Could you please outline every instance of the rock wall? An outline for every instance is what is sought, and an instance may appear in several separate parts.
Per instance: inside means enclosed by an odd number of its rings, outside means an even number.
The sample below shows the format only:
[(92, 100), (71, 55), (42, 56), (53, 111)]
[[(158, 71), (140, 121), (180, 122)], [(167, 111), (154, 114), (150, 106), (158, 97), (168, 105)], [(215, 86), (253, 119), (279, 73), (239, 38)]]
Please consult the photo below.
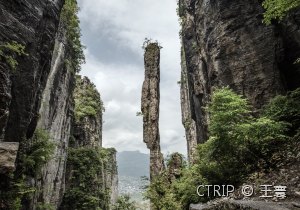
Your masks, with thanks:
[[(110, 205), (116, 202), (118, 195), (118, 175), (116, 157), (116, 150), (112, 148), (107, 149), (102, 147), (102, 116), (104, 109), (100, 95), (95, 86), (87, 77), (82, 77), (78, 75), (76, 78), (76, 87), (74, 92), (75, 108), (75, 121), (72, 128), (73, 132), (70, 142), (69, 152), (67, 161), (66, 180), (66, 189), (62, 204), (59, 209), (78, 209), (83, 208), (83, 203), (91, 209), (95, 209), (99, 208), (108, 210)], [(92, 199), (99, 200), (93, 203)]]
[[(102, 103), (99, 94), (87, 78), (81, 80), (83, 90), (93, 89), (96, 94), (96, 103), (86, 105), (87, 110), (77, 107), (73, 100), (88, 102), (88, 94), (82, 95), (78, 89), (72, 97), (75, 85), (75, 73), (80, 62), (72, 50), (72, 42), (68, 34), (69, 27), (61, 15), (61, 10), (64, 4), (64, 0), (46, 0), (42, 1), (34, 0), (21, 1), (17, 0), (8, 1), (0, 0), (0, 135), (0, 209), (8, 209), (8, 205), (11, 209), (36, 209), (43, 208), (59, 209), (68, 183), (70, 177), (66, 170), (66, 162), (70, 148), (69, 141), (70, 139), (72, 148), (87, 147), (98, 151), (97, 156), (101, 159), (100, 164), (101, 170), (96, 175), (101, 182), (101, 186), (95, 185), (105, 191), (111, 190), (108, 198), (99, 198), (100, 202), (106, 200), (115, 202), (118, 193), (117, 187), (118, 183), (117, 174), (116, 153), (115, 149), (102, 149)], [(55, 150), (50, 159), (37, 174), (23, 174), (24, 167), (24, 155), (27, 149), (33, 145), (32, 138), (38, 129), (49, 136), (49, 140), (54, 143)], [(19, 194), (27, 192), (26, 197)], [(13, 172), (15, 178), (10, 178)], [(15, 187), (16, 182), (21, 187)], [(40, 153), (45, 151), (38, 148)], [(13, 46), (13, 50), (6, 46)], [(44, 157), (39, 156), (39, 161)]]
[[(65, 91), (69, 91), (69, 89), (64, 89), (57, 93), (58, 88), (68, 88), (69, 78), (65, 78), (67, 73), (63, 72), (57, 73), (53, 63), (56, 57), (60, 57), (54, 50), (54, 46), (58, 46), (56, 36), (59, 26), (60, 14), (64, 1), (62, 0), (52, 1), (48, 0), (42, 1), (31, 0), (27, 1), (21, 1), (15, 0), (9, 1), (1, 0), (0, 3), (0, 49), (1, 53), (0, 58), (0, 141), (8, 142), (7, 144), (21, 145), (10, 152), (10, 157), (11, 164), (17, 164), (12, 168), (18, 168), (19, 161), (15, 159), (18, 151), (23, 150), (25, 146), (33, 135), (39, 120), (45, 120), (51, 124), (42, 123), (47, 129), (52, 130), (52, 134), (61, 135), (65, 135), (69, 130), (63, 131), (69, 125), (63, 125), (59, 124), (64, 120), (54, 116), (57, 112), (53, 111), (63, 102), (68, 103), (63, 97), (57, 99), (52, 96), (53, 101), (49, 102), (44, 93), (50, 90), (52, 94), (60, 94)], [(50, 178), (43, 188), (46, 192), (43, 198), (47, 197), (52, 202), (57, 204), (61, 184), (63, 165), (50, 163), (47, 169), (52, 166), (52, 175), (46, 175)], [(12, 184), (10, 178), (1, 175), (0, 188), (1, 196), (6, 193), (8, 186)], [(50, 118), (48, 119), (40, 114), (50, 114), (50, 110), (45, 110), (42, 106), (45, 101), (51, 106), (52, 116), (46, 116)], [(56, 77), (56, 82), (61, 75), (64, 80), (54, 85), (53, 89), (49, 88), (50, 81)], [(34, 208), (34, 202), (26, 205), (25, 209)], [(8, 45), (18, 48), (17, 52), (7, 47)], [(32, 187), (37, 180), (31, 179), (30, 184)], [(0, 203), (1, 210), (7, 204)], [(58, 112), (68, 108), (66, 106), (61, 109), (57, 110)], [(60, 153), (59, 148), (56, 152), (56, 156)], [(63, 96), (68, 98), (68, 92)], [(56, 141), (61, 140), (56, 135)], [(23, 172), (17, 171), (18, 175)], [(60, 85), (62, 83), (66, 84), (66, 86)], [(7, 59), (8, 55), (12, 59)], [(7, 151), (11, 147), (6, 147)], [(57, 100), (61, 102), (56, 104)]]
[(159, 121), (159, 113), (160, 91), (159, 85), (160, 79), (160, 47), (157, 43), (149, 42), (145, 49), (144, 59), (145, 71), (145, 79), (143, 83), (142, 92), (141, 109), (143, 116), (143, 139), (147, 146), (150, 151), (150, 179), (161, 173), (160, 172), (164, 169), (164, 165), (163, 156), (161, 153), (160, 146)]
[[(77, 146), (90, 146), (95, 147), (97, 146), (102, 147), (102, 113), (104, 110), (100, 95), (96, 89), (93, 83), (86, 77), (81, 78), (81, 76), (77, 76), (76, 81), (76, 86), (74, 94), (75, 102), (75, 117), (74, 136), (76, 140)], [(92, 103), (94, 100), (96, 104), (95, 108)]]
[(35, 208), (36, 203), (46, 203), (56, 208), (60, 205), (65, 188), (65, 172), (68, 146), (71, 133), (71, 129), (73, 117), (73, 113), (74, 105), (72, 95), (74, 89), (75, 79), (75, 71), (70, 65), (66, 65), (65, 60), (70, 58), (70, 54), (67, 49), (68, 44), (66, 34), (66, 30), (62, 21), (61, 23), (56, 37), (50, 72), (48, 76), (46, 86), (42, 94), (42, 101), (39, 113), (39, 118), (37, 128), (47, 131), (51, 140), (55, 143), (56, 147), (51, 159), (42, 170), (41, 178), (33, 180), (37, 189), (32, 202), (32, 208)]
[(58, 28), (60, 11), (64, 2), (63, 0), (51, 1), (52, 0), (40, 1), (33, 0), (25, 1), (14, 0), (10, 1), (0, 0), (0, 17), (2, 24), (0, 24), (0, 44), (10, 43), (15, 42), (24, 46), (27, 55), (14, 56), (18, 64), (16, 69), (12, 69), (5, 60), (1, 57), (0, 68), (0, 93), (1, 97), (0, 104), (0, 136), (3, 141), (12, 142), (18, 142), (25, 138), (29, 138), (33, 135), (38, 119), (42, 93), (45, 87), (51, 66), (51, 59), (55, 41), (55, 36)]
[(208, 139), (207, 125), (208, 121), (208, 115), (204, 108), (209, 102), (211, 93), (215, 87), (228, 86), (240, 94), (245, 95), (258, 111), (271, 97), (300, 86), (299, 77), (299, 65), (293, 65), (294, 61), (300, 56), (300, 47), (299, 12), (293, 14), (280, 24), (267, 26), (262, 23), (262, 17), (263, 9), (260, 1), (227, 0), (223, 1), (211, 0), (179, 0), (179, 14), (182, 26), (182, 68), (181, 95), (184, 125), (187, 121), (189, 126), (185, 126), (187, 134), (189, 157), (194, 149), (195, 141), (200, 144)]

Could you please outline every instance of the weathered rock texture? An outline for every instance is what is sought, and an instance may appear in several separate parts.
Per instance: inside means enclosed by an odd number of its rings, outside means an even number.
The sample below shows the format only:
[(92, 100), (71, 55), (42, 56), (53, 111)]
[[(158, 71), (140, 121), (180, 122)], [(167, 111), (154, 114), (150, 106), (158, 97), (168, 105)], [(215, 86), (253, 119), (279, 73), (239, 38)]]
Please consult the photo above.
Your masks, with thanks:
[(19, 143), (17, 142), (0, 142), (0, 174), (6, 174), (10, 173), (14, 171), (16, 167), (15, 164), (16, 159), (19, 146)]
[(284, 203), (278, 202), (280, 203), (269, 202), (263, 201), (239, 200), (221, 199), (217, 201), (216, 201), (206, 204), (199, 204), (193, 205), (193, 203), (190, 207), (190, 210), (225, 210), (223, 209), (230, 210), (290, 210), (297, 209), (297, 203), (288, 202)]
[(160, 46), (156, 43), (150, 43), (146, 46), (144, 55), (145, 75), (145, 79), (143, 83), (142, 92), (141, 109), (143, 116), (143, 139), (147, 146), (150, 151), (150, 180), (161, 172), (164, 168), (163, 156), (161, 152), (160, 145), (159, 122), (159, 113), (160, 91), (159, 85), (160, 81)]
[[(15, 70), (2, 55), (0, 59), (0, 141), (9, 142), (20, 142), (20, 150), (33, 135), (39, 120), (40, 113), (49, 114), (49, 117), (43, 125), (47, 127), (58, 140), (58, 136), (65, 135), (64, 126), (58, 123), (64, 121), (53, 115), (62, 111), (65, 107), (59, 108), (55, 112), (56, 101), (64, 100), (62, 96), (56, 95), (51, 96), (51, 103), (49, 98), (45, 99), (45, 92), (49, 91), (53, 94), (63, 94), (64, 91), (69, 91), (64, 89), (59, 93), (55, 92), (62, 88), (69, 88), (55, 83), (53, 89), (49, 88), (49, 84), (51, 80), (59, 81), (64, 79), (66, 72), (52, 73), (57, 70), (51, 62), (53, 51), (58, 30), (60, 14), (64, 1), (62, 0), (50, 1), (52, 0), (38, 1), (34, 0), (22, 1), (14, 0), (10, 1), (0, 0), (0, 45), (13, 44), (21, 44), (25, 49), (26, 54), (20, 55), (8, 51), (3, 53), (12, 53), (17, 65)], [(57, 198), (61, 183), (63, 166), (58, 166), (59, 164), (50, 163), (51, 171), (50, 178), (43, 189), (51, 202), (57, 204)], [(7, 183), (0, 183), (1, 188), (0, 192), (6, 192), (11, 180), (3, 177), (0, 180)], [(51, 106), (51, 111), (41, 108), (42, 100)], [(15, 156), (18, 148), (14, 148), (14, 152), (13, 156)], [(56, 156), (61, 152), (61, 149), (57, 149)], [(41, 116), (41, 120), (45, 120), (45, 116)], [(25, 208), (30, 208), (28, 203)], [(55, 58), (61, 55), (54, 55)], [(54, 97), (58, 96), (58, 99)]]
[[(102, 147), (102, 115), (104, 108), (99, 93), (96, 89), (95, 85), (86, 77), (77, 76), (76, 81), (76, 87), (74, 92), (75, 108), (75, 121), (73, 129), (73, 136), (71, 137), (67, 164), (66, 181), (66, 190), (62, 205), (59, 209), (73, 209), (82, 208), (81, 198), (76, 197), (73, 192), (83, 193), (84, 196), (99, 200), (97, 207), (103, 209), (108, 209), (110, 204), (116, 202), (118, 195), (118, 177), (116, 157), (116, 150), (112, 148), (108, 149)], [(94, 207), (89, 208), (94, 209)]]
[(181, 56), (181, 74), (180, 89), (181, 101), (181, 105), (182, 123), (185, 129), (185, 134), (187, 142), (187, 147), (188, 161), (191, 163), (195, 162), (194, 161), (194, 156), (197, 144), (197, 134), (196, 123), (194, 119), (192, 118), (191, 107), (190, 95), (189, 88), (187, 81), (188, 74), (187, 73), (187, 65), (186, 63), (184, 50), (182, 47)]
[(207, 140), (208, 136), (207, 130), (208, 116), (204, 109), (210, 99), (210, 95), (215, 87), (228, 86), (240, 94), (245, 95), (258, 111), (270, 98), (278, 94), (300, 86), (299, 75), (300, 66), (292, 64), (300, 55), (300, 47), (299, 12), (292, 15), (281, 24), (267, 26), (262, 23), (262, 17), (263, 9), (260, 1), (227, 0), (223, 1), (211, 0), (179, 0), (179, 13), (182, 24), (182, 72), (181, 91), (183, 118), (187, 134), (189, 158), (194, 150), (195, 142), (201, 143)]
[(75, 80), (75, 71), (70, 65), (66, 65), (65, 59), (71, 59), (68, 51), (66, 48), (67, 44), (68, 46), (65, 28), (62, 21), (55, 41), (55, 46), (51, 63), (51, 69), (47, 79), (46, 86), (42, 94), (42, 101), (39, 113), (39, 118), (37, 128), (47, 131), (51, 140), (55, 143), (56, 147), (51, 159), (43, 169), (42, 172), (41, 178), (33, 180), (37, 189), (33, 200), (32, 201), (32, 208), (35, 208), (35, 203), (46, 203), (56, 208), (60, 205), (65, 187), (65, 173), (68, 143), (70, 136), (73, 117), (73, 100), (72, 96)]
[[(75, 80), (75, 65), (77, 57), (72, 50), (70, 37), (67, 33), (68, 27), (62, 16), (60, 20), (64, 0), (46, 0), (42, 1), (36, 0), (21, 1), (17, 0), (6, 1), (0, 0), (0, 89), (0, 204), (0, 209), (6, 209), (11, 203), (2, 196), (13, 195), (17, 196), (9, 196), (12, 200), (20, 194), (14, 186), (17, 181), (26, 188), (21, 190), (29, 192), (33, 187), (34, 193), (22, 200), (22, 209), (47, 208), (59, 209), (65, 191), (66, 169), (67, 154), (69, 147), (69, 139), (74, 139), (72, 147), (79, 147), (100, 148), (102, 144), (102, 104), (99, 93), (96, 94), (96, 101), (86, 110), (80, 109), (79, 119), (73, 112), (78, 110), (74, 103), (73, 95)], [(23, 160), (24, 153), (30, 145), (30, 140), (38, 128), (49, 135), (51, 141), (55, 142), (55, 149), (51, 159), (46, 165), (42, 167), (42, 171), (34, 175), (22, 174)], [(115, 202), (117, 195), (117, 178), (116, 151), (108, 148), (104, 155), (105, 159), (101, 163), (102, 170), (95, 174), (103, 184), (99, 187), (106, 190), (111, 189), (110, 198), (100, 198)], [(24, 48), (25, 53), (21, 55), (7, 50), (3, 51), (3, 46), (7, 44), (21, 44)], [(17, 64), (15, 70), (5, 57), (6, 53), (10, 53)], [(96, 88), (85, 78), (81, 81), (83, 90), (87, 87)], [(87, 101), (88, 94), (80, 95), (77, 100)], [(12, 172), (15, 174), (14, 180), (7, 174)], [(18, 179), (25, 176), (24, 180)], [(26, 187), (30, 187), (29, 191)]]
[(41, 103), (41, 96), (47, 81), (51, 66), (51, 59), (55, 41), (55, 36), (58, 28), (60, 11), (64, 1), (62, 0), (53, 1), (49, 0), (41, 1), (31, 0), (22, 2), (15, 0), (10, 1), (0, 0), (0, 17), (1, 21), (0, 28), (0, 44), (16, 42), (23, 45), (28, 56), (24, 55), (15, 58), (19, 65), (13, 71), (2, 58), (0, 64), (0, 93), (1, 97), (0, 104), (0, 136), (4, 141), (11, 142), (20, 141), (25, 138), (29, 138), (33, 135), (38, 119), (39, 108)]

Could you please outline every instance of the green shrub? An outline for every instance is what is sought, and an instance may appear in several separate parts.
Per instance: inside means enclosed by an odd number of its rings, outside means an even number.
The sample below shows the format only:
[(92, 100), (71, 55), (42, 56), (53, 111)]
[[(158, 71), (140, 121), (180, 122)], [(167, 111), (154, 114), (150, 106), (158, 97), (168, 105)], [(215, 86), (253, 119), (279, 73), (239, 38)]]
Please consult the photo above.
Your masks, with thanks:
[[(204, 202), (214, 197), (198, 197), (196, 190), (199, 185), (224, 185), (228, 184), (237, 186), (251, 173), (258, 170), (267, 170), (276, 166), (272, 160), (274, 156), (284, 148), (291, 151), (291, 141), (299, 141), (300, 100), (300, 91), (296, 90), (290, 93), (286, 96), (276, 96), (265, 108), (261, 115), (257, 117), (253, 116), (251, 110), (253, 109), (243, 97), (236, 94), (228, 88), (216, 89), (212, 95), (211, 102), (206, 109), (209, 113), (209, 138), (205, 143), (198, 145), (197, 152), (197, 156), (193, 165), (189, 166), (184, 166), (180, 177), (171, 181), (168, 177), (167, 170), (159, 176), (152, 180), (146, 194), (146, 198), (150, 199), (157, 209), (188, 209), (189, 204), (193, 203)], [(201, 194), (205, 193), (205, 188)], [(282, 159), (287, 158), (284, 155)], [(295, 152), (299, 153), (299, 149)]]
[(85, 61), (85, 57), (83, 51), (84, 47), (81, 42), (80, 37), (81, 39), (80, 22), (77, 14), (79, 10), (77, 3), (77, 0), (66, 0), (61, 14), (61, 20), (67, 30), (67, 39), (68, 43), (67, 47), (69, 47), (68, 49), (71, 55), (71, 58), (69, 64), (72, 64), (73, 67), (77, 73), (80, 71), (81, 66)]
[(251, 108), (248, 104), (247, 100), (237, 95), (228, 88), (222, 88), (215, 91), (212, 96), (212, 100), (208, 108), (210, 117), (209, 130), (209, 140), (205, 143), (199, 146), (198, 152), (199, 158), (199, 171), (208, 182), (212, 184), (239, 184), (241, 180), (251, 172), (261, 167), (271, 167), (269, 159), (272, 154), (281, 148), (277, 145), (281, 145), (286, 139), (285, 133), (287, 124), (265, 117), (254, 118), (251, 114)]
[(36, 210), (55, 210), (56, 209), (53, 205), (46, 203), (37, 203)]
[(33, 136), (29, 141), (23, 142), (24, 146), (21, 148), (25, 148), (23, 153), (21, 153), (21, 165), (23, 169), (24, 174), (33, 176), (37, 175), (45, 164), (49, 161), (53, 154), (55, 147), (55, 145), (50, 138), (49, 134), (44, 130), (42, 129), (36, 129), (36, 130)]
[(150, 200), (152, 205), (153, 209), (162, 210), (180, 210), (181, 208), (180, 204), (176, 199), (175, 195), (171, 188), (171, 184), (169, 180), (169, 177), (166, 171), (164, 171), (159, 175), (153, 178), (144, 195), (144, 198)]
[(116, 203), (112, 206), (111, 210), (136, 210), (135, 203), (135, 202), (130, 201), (130, 196), (128, 195), (122, 195), (124, 196), (119, 196)]
[(33, 194), (36, 190), (34, 187), (30, 186), (26, 180), (26, 177), (34, 177), (37, 179), (41, 172), (42, 167), (49, 161), (54, 151), (55, 145), (51, 140), (48, 133), (44, 130), (37, 128), (32, 138), (27, 140), (24, 140), (20, 148), (18, 160), (19, 162), (18, 167), (16, 173), (11, 175), (8, 179), (8, 183), (9, 183), (5, 192), (1, 190), (0, 199), (0, 204), (4, 200), (6, 205), (6, 209), (13, 210), (17, 210), (21, 209), (22, 205), (22, 201), (27, 200), (31, 200)]
[(264, 22), (267, 24), (271, 24), (272, 19), (279, 20), (279, 21), (283, 19), (287, 14), (289, 12), (294, 9), (299, 8), (300, 4), (300, 0), (265, 0), (262, 5), (263, 5), (264, 9), (266, 10), (264, 14)]
[(22, 45), (14, 41), (10, 43), (6, 43), (2, 45), (0, 45), (0, 58), (4, 58), (7, 63), (8, 63), (12, 70), (15, 70), (18, 64), (17, 60), (14, 58), (17, 56), (21, 56), (23, 55), (28, 56), (27, 52), (26, 54), (25, 51), (25, 46)]
[(82, 80), (80, 76), (79, 75), (76, 79), (76, 86), (74, 94), (75, 102), (75, 118), (77, 122), (79, 121), (85, 117), (89, 116), (90, 117), (95, 117), (105, 111), (105, 109), (99, 93), (96, 88), (94, 84), (90, 84), (89, 86), (82, 87)]
[(70, 183), (69, 189), (67, 189), (64, 195), (62, 206), (62, 209), (94, 210), (103, 209), (108, 209), (110, 202), (110, 189), (107, 188), (103, 182), (103, 173), (107, 173), (111, 169), (110, 164), (111, 157), (111, 153), (116, 151), (114, 149), (90, 148), (81, 147), (79, 148), (71, 148), (68, 152), (67, 166), (71, 171), (71, 177), (69, 177)]

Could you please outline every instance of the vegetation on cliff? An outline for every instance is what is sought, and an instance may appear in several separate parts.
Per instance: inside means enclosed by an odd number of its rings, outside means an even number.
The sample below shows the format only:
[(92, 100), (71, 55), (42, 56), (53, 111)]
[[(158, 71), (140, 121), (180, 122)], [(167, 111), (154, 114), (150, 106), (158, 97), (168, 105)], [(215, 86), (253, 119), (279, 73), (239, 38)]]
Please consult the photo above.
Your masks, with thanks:
[(8, 189), (5, 192), (1, 190), (0, 201), (0, 208), (11, 210), (18, 210), (22, 208), (22, 203), (26, 202), (31, 199), (31, 197), (37, 189), (28, 182), (28, 177), (38, 179), (41, 174), (42, 167), (50, 160), (54, 151), (55, 146), (51, 139), (49, 135), (46, 131), (41, 129), (37, 129), (31, 139), (22, 142), (23, 146), (21, 151), (19, 151), (19, 164), (16, 173), (10, 175), (8, 184), (10, 184), (4, 188)]
[(194, 164), (188, 167), (183, 166), (180, 175), (174, 181), (169, 181), (168, 177), (165, 172), (155, 178), (151, 184), (146, 196), (150, 199), (158, 209), (182, 209), (187, 208), (190, 203), (204, 202), (214, 197), (199, 197), (196, 193), (197, 185), (204, 184), (218, 185), (231, 184), (237, 186), (253, 172), (262, 170), (267, 171), (275, 168), (288, 159), (292, 161), (296, 159), (299, 152), (300, 132), (300, 88), (284, 96), (277, 96), (265, 107), (260, 116), (256, 116), (252, 113), (253, 107), (251, 107), (246, 99), (236, 94), (228, 88), (221, 88), (214, 91), (211, 102), (207, 108), (210, 117), (209, 132), (210, 137), (208, 141), (198, 146), (197, 153), (197, 158)]
[(9, 64), (10, 68), (13, 70), (15, 70), (18, 64), (17, 59), (16, 61), (16, 56), (28, 56), (28, 55), (25, 51), (25, 46), (22, 45), (14, 41), (13, 42), (0, 45), (0, 59), (4, 59), (5, 62)]
[(117, 172), (112, 171), (108, 171), (112, 168), (110, 167), (112, 154), (116, 152), (114, 149), (94, 148), (90, 148), (81, 147), (77, 148), (73, 148), (69, 149), (69, 152), (67, 162), (69, 169), (69, 177), (68, 177), (70, 184), (64, 195), (63, 202), (61, 209), (95, 210), (102, 209), (108, 209), (110, 204), (110, 194), (108, 186), (105, 185), (106, 173), (112, 174)]
[(77, 4), (77, 0), (66, 0), (61, 14), (61, 23), (66, 29), (67, 40), (68, 44), (66, 45), (71, 57), (68, 61), (69, 65), (70, 63), (77, 73), (79, 72), (81, 68), (81, 64), (85, 63), (85, 58), (84, 53), (83, 51), (84, 47), (82, 44), (80, 39), (81, 35), (80, 23), (79, 19), (77, 15), (79, 8)]
[(130, 201), (130, 196), (128, 195), (122, 195), (124, 196), (119, 196), (117, 200), (116, 204), (113, 205), (111, 209), (112, 210), (136, 210), (135, 203), (135, 202)]
[(262, 5), (266, 10), (266, 12), (264, 14), (264, 22), (267, 24), (271, 24), (272, 19), (281, 21), (288, 13), (289, 12), (297, 8), (299, 8), (300, 4), (300, 0), (265, 0)]
[(94, 117), (101, 113), (105, 111), (104, 106), (99, 93), (97, 90), (95, 85), (91, 83), (89, 84), (85, 84), (83, 80), (82, 81), (81, 76), (77, 76), (76, 81), (76, 87), (74, 92), (75, 106), (75, 117), (76, 121), (80, 121), (83, 118), (87, 116)]

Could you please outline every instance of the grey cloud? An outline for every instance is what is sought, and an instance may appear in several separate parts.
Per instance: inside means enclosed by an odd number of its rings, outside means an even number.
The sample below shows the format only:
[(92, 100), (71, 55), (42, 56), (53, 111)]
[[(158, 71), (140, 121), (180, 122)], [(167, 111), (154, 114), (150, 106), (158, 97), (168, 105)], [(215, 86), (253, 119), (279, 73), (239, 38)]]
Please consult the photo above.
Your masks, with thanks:
[(140, 102), (142, 83), (144, 78), (143, 53), (141, 46), (145, 37), (149, 37), (158, 40), (163, 46), (161, 53), (161, 103), (160, 122), (161, 140), (162, 148), (164, 153), (178, 151), (182, 153), (186, 153), (186, 143), (184, 137), (184, 131), (181, 121), (179, 87), (177, 83), (180, 77), (180, 42), (178, 34), (179, 30), (178, 19), (176, 15), (176, 0), (166, 0), (162, 1), (158, 0), (89, 0), (85, 1), (81, 0), (79, 2), (81, 8), (80, 15), (84, 45), (87, 45), (86, 56), (87, 63), (83, 67), (82, 74), (89, 76), (96, 85), (100, 92), (106, 108), (104, 116), (103, 140), (104, 146), (111, 147), (116, 147), (118, 151), (129, 150), (139, 150), (143, 152), (149, 152), (142, 140), (142, 117), (136, 117), (136, 112), (140, 110)]

